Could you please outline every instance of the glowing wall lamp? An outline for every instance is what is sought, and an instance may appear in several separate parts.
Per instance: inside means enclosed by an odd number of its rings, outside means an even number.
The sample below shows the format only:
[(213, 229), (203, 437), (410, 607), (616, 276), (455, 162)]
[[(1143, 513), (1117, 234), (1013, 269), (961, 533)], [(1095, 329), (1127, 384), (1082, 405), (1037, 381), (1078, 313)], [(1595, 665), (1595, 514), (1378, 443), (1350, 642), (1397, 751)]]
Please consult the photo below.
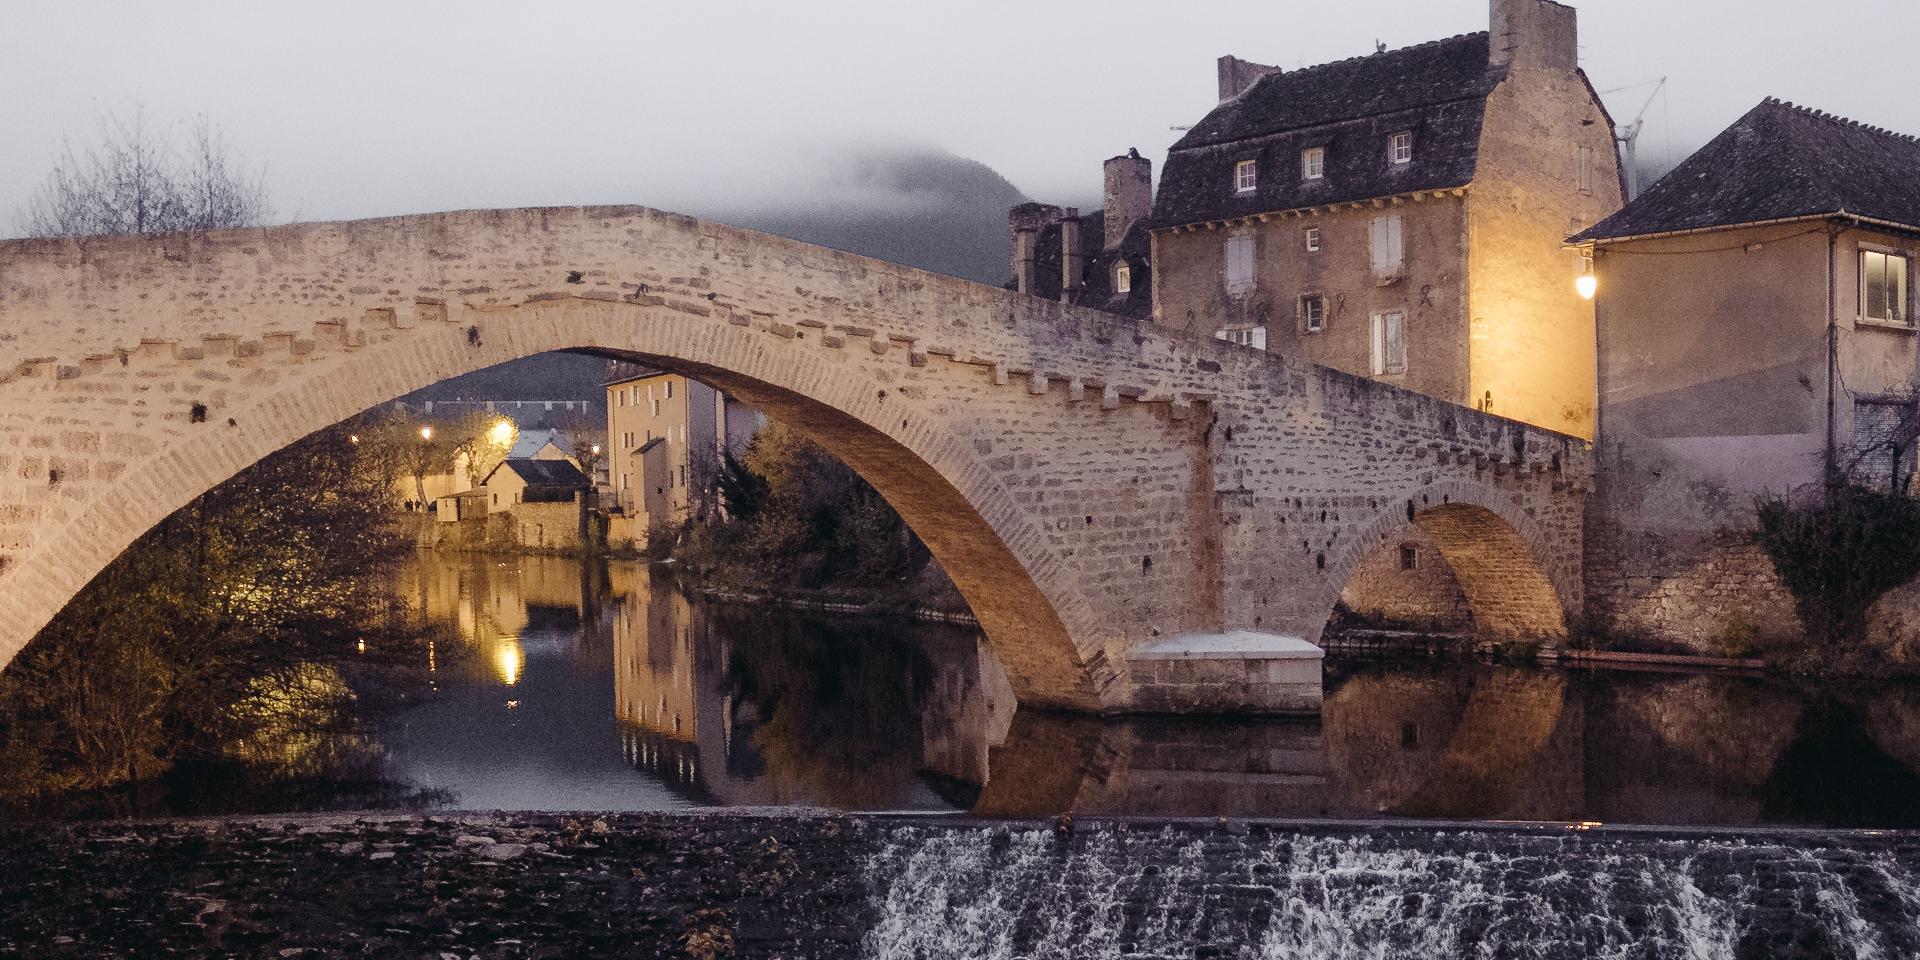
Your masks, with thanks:
[(1593, 261), (1591, 256), (1583, 257), (1583, 272), (1575, 279), (1575, 288), (1581, 298), (1588, 300), (1594, 299), (1597, 293), (1597, 278), (1593, 271)]

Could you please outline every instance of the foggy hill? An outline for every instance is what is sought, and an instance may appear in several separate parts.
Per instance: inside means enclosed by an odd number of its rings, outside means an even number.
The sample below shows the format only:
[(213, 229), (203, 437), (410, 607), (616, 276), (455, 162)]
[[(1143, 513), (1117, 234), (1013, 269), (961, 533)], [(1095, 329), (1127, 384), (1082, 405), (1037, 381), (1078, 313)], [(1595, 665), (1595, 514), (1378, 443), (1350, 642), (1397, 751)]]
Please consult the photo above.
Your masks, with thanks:
[[(801, 178), (790, 190), (790, 199), (749, 208), (707, 207), (678, 212), (998, 286), (1010, 275), (1007, 209), (1027, 199), (1007, 180), (984, 164), (931, 149), (895, 149), (855, 152), (823, 163), (814, 176)], [(431, 386), (408, 396), (408, 400), (471, 398), (486, 399), (593, 399), (602, 396), (603, 360), (567, 354), (548, 354), (511, 362)]]

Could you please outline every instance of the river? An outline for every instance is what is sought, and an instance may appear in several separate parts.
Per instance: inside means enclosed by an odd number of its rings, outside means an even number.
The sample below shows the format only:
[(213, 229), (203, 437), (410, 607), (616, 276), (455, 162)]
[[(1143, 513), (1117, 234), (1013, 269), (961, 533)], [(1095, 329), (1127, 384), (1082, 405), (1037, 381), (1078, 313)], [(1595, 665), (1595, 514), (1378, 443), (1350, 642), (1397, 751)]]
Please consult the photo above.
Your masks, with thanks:
[(434, 556), (406, 573), (403, 589), (443, 633), (424, 702), (382, 720), (376, 737), (392, 779), (437, 792), (455, 810), (647, 810), (795, 805), (846, 810), (1050, 817), (1060, 813), (1172, 816), (1399, 818), (1737, 826), (1908, 827), (1920, 825), (1920, 689), (1897, 687), (1846, 695), (1809, 691), (1766, 677), (1330, 658), (1325, 712), (1319, 722), (1148, 718), (1106, 721), (1016, 709), (1005, 679), (978, 632), (944, 625), (882, 623), (696, 599), (661, 568), (620, 563), (590, 568), (567, 558)]

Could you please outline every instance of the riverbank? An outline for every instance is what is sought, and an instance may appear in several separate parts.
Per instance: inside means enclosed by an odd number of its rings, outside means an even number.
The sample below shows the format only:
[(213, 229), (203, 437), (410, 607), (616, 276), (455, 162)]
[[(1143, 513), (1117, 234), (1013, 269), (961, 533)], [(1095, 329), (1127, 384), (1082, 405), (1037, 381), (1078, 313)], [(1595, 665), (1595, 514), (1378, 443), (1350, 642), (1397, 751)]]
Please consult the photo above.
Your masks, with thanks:
[(1895, 832), (1692, 832), (1423, 824), (1084, 821), (1063, 832), (1048, 824), (887, 817), (537, 814), (446, 817), (364, 815), (1, 828), (0, 955), (67, 957), (119, 955), (309, 957), (654, 957), (741, 958), (1195, 956), (1245, 955), (1428, 957), (1475, 953), (1589, 957), (1632, 945), (1635, 956), (1777, 958), (1920, 955), (1920, 835)]

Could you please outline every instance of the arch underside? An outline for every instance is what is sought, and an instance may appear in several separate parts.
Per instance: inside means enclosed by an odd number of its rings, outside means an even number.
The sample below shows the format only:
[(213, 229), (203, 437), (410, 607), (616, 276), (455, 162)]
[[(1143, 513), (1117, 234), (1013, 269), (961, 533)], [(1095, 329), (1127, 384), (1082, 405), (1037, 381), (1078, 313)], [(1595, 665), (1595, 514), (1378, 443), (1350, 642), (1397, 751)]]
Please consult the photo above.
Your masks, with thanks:
[(433, 383), (536, 353), (568, 350), (633, 361), (698, 379), (740, 397), (820, 444), (873, 485), (921, 538), (969, 603), (1022, 701), (1090, 711), (1101, 708), (1089, 667), (1101, 645), (1075, 598), (1040, 582), (1054, 565), (1044, 544), (988, 470), (973, 462), (936, 405), (877, 401), (871, 383), (794, 349), (777, 349), (778, 340), (656, 309), (575, 300), (517, 309), (510, 324), (489, 323), (484, 342), (442, 329), (414, 344), (382, 346), (389, 360), (367, 362), (367, 353), (314, 363), (244, 403), (216, 411), (218, 416), (126, 472), (152, 487), (129, 491), (124, 485), (101, 490), (66, 522), (64, 534), (42, 539), (0, 578), (0, 590), (21, 590), (25, 617), (0, 627), (0, 668), (81, 588), (142, 533), (207, 490), (298, 439)]
[[(1486, 505), (1461, 502), (1446, 502), (1417, 512), (1355, 558), (1337, 584), (1344, 592), (1352, 587), (1353, 571), (1364, 562), (1375, 568), (1391, 565), (1394, 558), (1382, 554), (1395, 553), (1409, 541), (1434, 548), (1444, 563), (1443, 570), (1421, 569), (1406, 572), (1398, 582), (1391, 576), (1381, 576), (1368, 584), (1368, 590), (1429, 594), (1444, 606), (1446, 590), (1455, 584), (1477, 632), (1507, 639), (1539, 639), (1563, 636), (1566, 628), (1566, 606), (1553, 582), (1548, 578), (1536, 549), (1514, 525)], [(1431, 557), (1416, 562), (1431, 563)]]

